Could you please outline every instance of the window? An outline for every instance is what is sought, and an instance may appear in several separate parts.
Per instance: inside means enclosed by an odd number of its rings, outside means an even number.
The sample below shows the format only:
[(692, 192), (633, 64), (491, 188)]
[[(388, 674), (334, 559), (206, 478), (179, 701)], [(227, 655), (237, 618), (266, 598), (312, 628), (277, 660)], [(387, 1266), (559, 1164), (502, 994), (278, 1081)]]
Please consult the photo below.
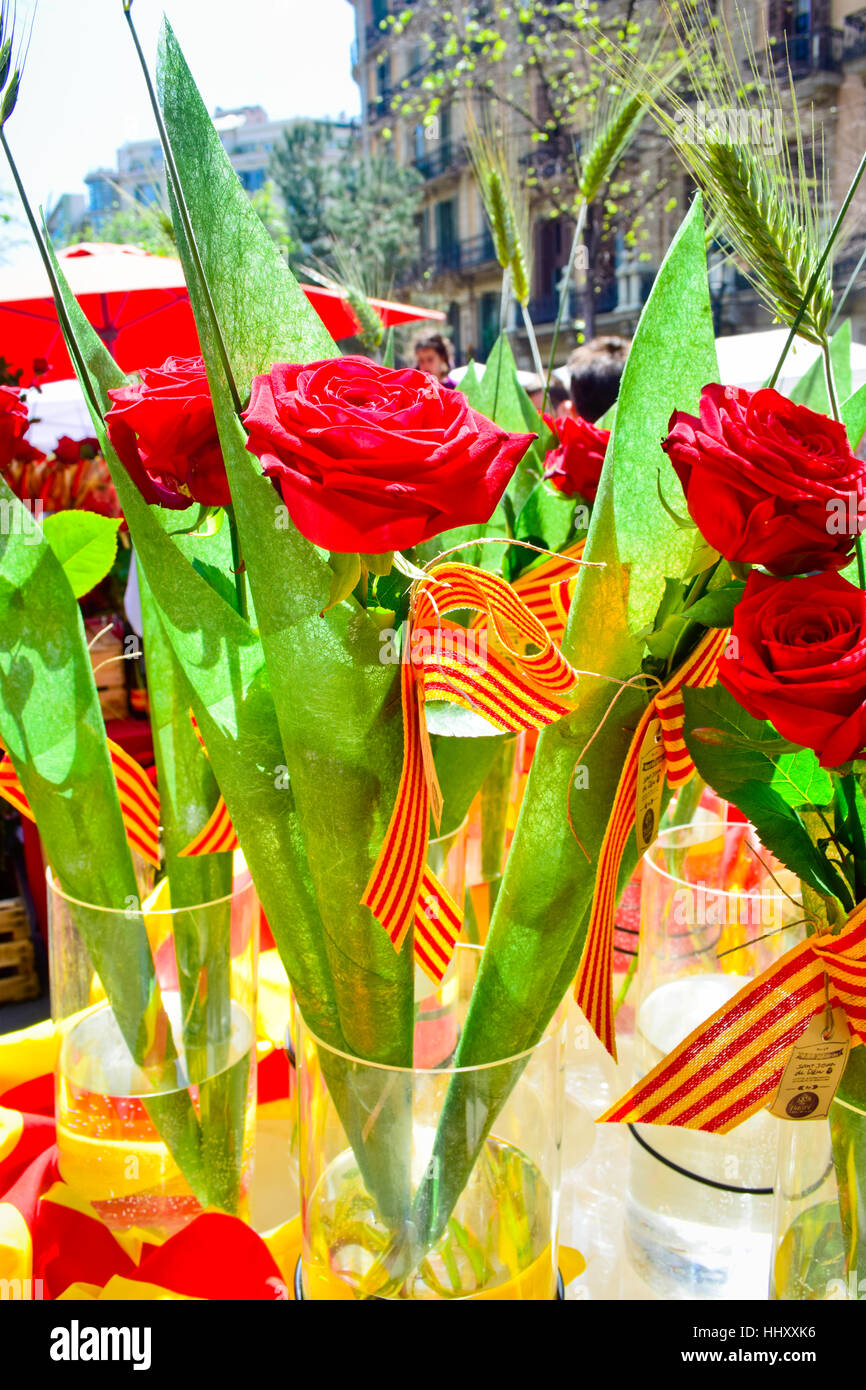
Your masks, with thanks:
[(265, 169), (259, 168), (251, 170), (241, 170), (238, 175), (242, 186), (249, 194), (259, 190), (264, 186), (266, 179)]

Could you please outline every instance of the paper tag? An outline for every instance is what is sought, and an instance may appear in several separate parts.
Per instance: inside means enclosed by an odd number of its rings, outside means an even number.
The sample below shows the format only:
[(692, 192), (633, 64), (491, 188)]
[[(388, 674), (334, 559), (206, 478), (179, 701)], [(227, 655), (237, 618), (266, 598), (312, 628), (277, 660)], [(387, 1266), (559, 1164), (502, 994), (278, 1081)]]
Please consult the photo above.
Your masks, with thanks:
[(640, 749), (637, 776), (635, 830), (639, 855), (643, 854), (655, 841), (659, 820), (666, 767), (661, 722), (657, 717), (650, 721)]
[(440, 829), (444, 802), (435, 766), (435, 762), (426, 722), (425, 703), (422, 681), (418, 680), (416, 685), (419, 733), (425, 777), (429, 797), (430, 811), (437, 833)]
[(832, 1028), (829, 1038), (824, 1037), (827, 1016), (824, 1008), (811, 1020), (805, 1031), (793, 1047), (769, 1112), (777, 1117), (790, 1120), (818, 1119), (826, 1117), (845, 1069), (851, 1042), (849, 1029), (843, 1008), (834, 1008), (832, 1014)]

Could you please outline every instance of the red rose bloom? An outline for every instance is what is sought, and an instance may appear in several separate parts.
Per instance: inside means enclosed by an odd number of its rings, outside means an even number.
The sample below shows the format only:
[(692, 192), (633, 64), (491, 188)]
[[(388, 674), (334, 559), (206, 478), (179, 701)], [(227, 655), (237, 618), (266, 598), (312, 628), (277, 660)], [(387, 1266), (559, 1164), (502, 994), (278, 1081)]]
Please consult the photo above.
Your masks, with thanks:
[(61, 463), (72, 463), (95, 457), (99, 452), (98, 439), (91, 437), (75, 440), (68, 436), (62, 436), (56, 443), (54, 451), (55, 458)]
[(472, 409), (462, 393), (444, 388), (434, 377), (414, 369), (392, 370), (357, 355), (304, 365), (275, 365), (269, 375), (256, 376), (244, 421), (249, 432), (248, 449), (262, 460), (265, 472), (278, 486), (293, 522), (307, 539), (330, 551), (380, 553), (407, 548), (454, 527), (488, 520), (533, 435), (509, 434)]
[(195, 502), (208, 506), (227, 506), (231, 501), (203, 359), (199, 358), (169, 359), (160, 367), (140, 370), (141, 384), (108, 391), (114, 405), (105, 418), (113, 447), (146, 501), (172, 509), (185, 509)]
[(559, 438), (559, 447), (547, 453), (545, 464), (545, 478), (568, 496), (578, 495), (589, 503), (594, 503), (611, 431), (599, 428), (580, 416), (566, 416), (554, 418), (545, 415), (545, 420)]
[(27, 406), (21, 398), (19, 390), (8, 387), (0, 387), (0, 470), (5, 469), (18, 456), (19, 444), (29, 424)]
[(783, 580), (752, 570), (734, 614), (731, 643), (719, 666), (719, 679), (739, 703), (756, 718), (770, 720), (781, 736), (815, 751), (824, 767), (836, 767), (854, 757), (866, 746), (866, 593), (834, 572)]
[(779, 575), (843, 568), (850, 558), (854, 534), (866, 526), (856, 507), (866, 495), (866, 464), (853, 456), (843, 424), (789, 401), (773, 389), (753, 392), (710, 384), (702, 390), (699, 419), (678, 411), (671, 417), (668, 436), (662, 443), (683, 486), (689, 512), (707, 542), (729, 561), (757, 564)]

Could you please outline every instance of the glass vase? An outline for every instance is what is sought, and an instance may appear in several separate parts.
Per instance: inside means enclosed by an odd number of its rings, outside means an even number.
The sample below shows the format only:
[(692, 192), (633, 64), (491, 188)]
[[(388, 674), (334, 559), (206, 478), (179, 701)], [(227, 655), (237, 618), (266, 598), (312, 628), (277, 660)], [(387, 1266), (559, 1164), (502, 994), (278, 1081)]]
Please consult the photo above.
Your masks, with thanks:
[(780, 1122), (770, 1297), (782, 1301), (857, 1301), (866, 1298), (866, 1072), (862, 1046), (852, 1050), (842, 1082), (827, 1118)]
[[(300, 1019), (298, 1057), (303, 1297), (314, 1300), (382, 1298), (398, 1300), (473, 1299), (548, 1300), (556, 1294), (564, 1036), (560, 1014), (534, 1049), (486, 1067), (455, 1069), (452, 1059), (480, 959), (479, 948), (460, 944), (437, 992), (438, 1018), (420, 1015), (416, 1024), (414, 1069), (378, 1066), (329, 1048)], [(456, 1185), (433, 1141), (444, 1106), (462, 1106), (466, 1128), (459, 1148), (471, 1155)], [(460, 1194), (441, 1215), (435, 1239), (419, 1238), (418, 1187), (432, 1175), (436, 1184)], [(370, 1140), (377, 1126), (388, 1125), (390, 1190), (386, 1193)], [(393, 1191), (395, 1171), (406, 1179), (398, 1195)], [(481, 1139), (492, 1113), (496, 1114), (486, 1139)], [(504, 1103), (492, 1104), (513, 1086)], [(419, 1055), (431, 1060), (419, 1066)]]
[[(207, 1207), (245, 1216), (254, 1144), (256, 1055), (255, 1012), (258, 902), (250, 876), (238, 855), (230, 894), (215, 901), (171, 909), (169, 883), (164, 879), (143, 903), (131, 899), (124, 908), (106, 909), (68, 897), (48, 872), (51, 1008), (62, 1037), (56, 1074), (57, 1147), (60, 1176), (112, 1230), (140, 1228), (158, 1240), (176, 1232)], [(121, 940), (140, 913), (151, 952), (145, 960), (130, 959), (122, 988), (127, 998), (110, 1002), (83, 940)], [(150, 981), (148, 1007), (137, 1029), (129, 1029), (128, 997), (138, 997), (142, 977)]]
[[(803, 937), (798, 881), (768, 856), (748, 824), (702, 821), (664, 831), (644, 858), (635, 1035), (635, 1080), (639, 1079), (746, 984)], [(633, 1125), (626, 1204), (626, 1247), (631, 1264), (655, 1294), (672, 1299), (766, 1299), (770, 1255), (778, 1121), (763, 1111), (725, 1136), (672, 1126)]]

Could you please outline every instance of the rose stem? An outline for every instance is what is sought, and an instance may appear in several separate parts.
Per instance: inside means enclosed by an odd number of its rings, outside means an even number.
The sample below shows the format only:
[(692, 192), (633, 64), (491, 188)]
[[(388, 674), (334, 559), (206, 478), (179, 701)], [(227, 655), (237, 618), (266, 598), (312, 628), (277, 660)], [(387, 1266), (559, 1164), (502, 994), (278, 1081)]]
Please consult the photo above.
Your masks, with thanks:
[(557, 313), (554, 328), (541, 412), (543, 415), (548, 403), (550, 384), (554, 368), (559, 335), (567, 301), (570, 292), (575, 260), (582, 237), (587, 208), (587, 201), (583, 198), (580, 205), (565, 275), (560, 291)]
[(232, 570), (234, 577), (239, 612), (244, 620), (248, 621), (248, 611), (244, 563), (242, 557), (234, 509), (233, 505), (229, 504), (225, 509), (229, 525), (232, 554)]
[(173, 194), (215, 337), (217, 350), (237, 416), (242, 415), (242, 405), (214, 304), (199, 252), (173, 154), (168, 134), (143, 52), (131, 14), (133, 0), (123, 0), (124, 12), (143, 74), (164, 152), (169, 185)]
[(866, 840), (858, 811), (856, 800), (856, 786), (853, 772), (848, 772), (838, 780), (844, 798), (846, 809), (846, 830), (849, 835), (854, 867), (854, 890), (856, 903), (862, 901), (866, 886)]
[(827, 241), (811, 277), (797, 313), (795, 317), (778, 363), (768, 384), (770, 388), (774, 388), (789, 350), (804, 316), (807, 307), (849, 207), (866, 167), (866, 151), (860, 162), (834, 222)]
[[(825, 337), (822, 346), (826, 382), (831, 411), (834, 419), (840, 420), (840, 412), (834, 384), (832, 363), (829, 340)], [(855, 549), (858, 573), (858, 582), (861, 589), (866, 589), (866, 566), (864, 562), (862, 537), (858, 532), (855, 537)]]

